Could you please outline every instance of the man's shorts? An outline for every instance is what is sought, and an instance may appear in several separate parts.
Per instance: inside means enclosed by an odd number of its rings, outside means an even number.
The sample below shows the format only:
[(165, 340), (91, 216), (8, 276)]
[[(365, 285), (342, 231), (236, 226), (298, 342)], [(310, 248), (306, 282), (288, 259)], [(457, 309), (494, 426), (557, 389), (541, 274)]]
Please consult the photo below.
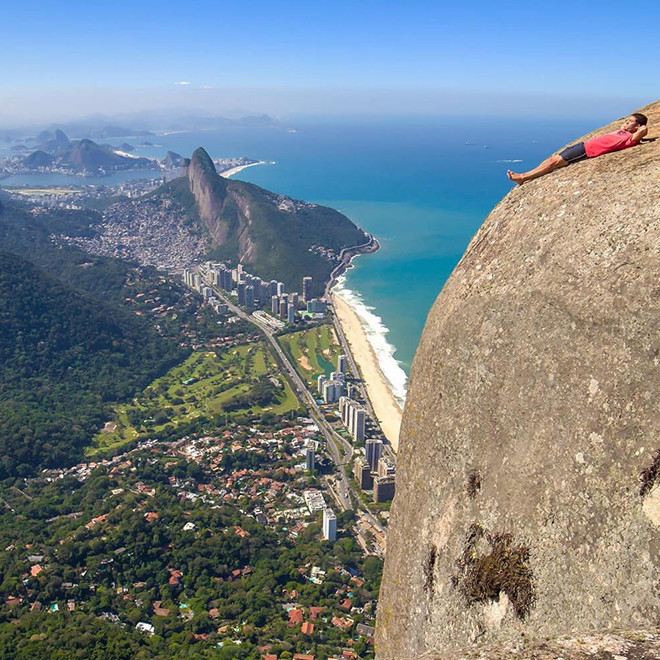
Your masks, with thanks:
[(585, 148), (584, 142), (581, 142), (568, 147), (559, 153), (560, 157), (569, 164), (575, 163), (588, 158)]

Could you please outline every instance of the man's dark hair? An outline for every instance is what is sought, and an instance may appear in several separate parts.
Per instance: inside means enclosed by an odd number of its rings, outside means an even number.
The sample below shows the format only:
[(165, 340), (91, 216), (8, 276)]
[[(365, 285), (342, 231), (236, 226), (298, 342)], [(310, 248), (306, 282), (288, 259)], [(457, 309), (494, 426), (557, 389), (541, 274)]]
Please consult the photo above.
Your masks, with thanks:
[(638, 124), (638, 125), (643, 126), (647, 125), (648, 119), (644, 114), (640, 113), (633, 113), (631, 116), (635, 118)]

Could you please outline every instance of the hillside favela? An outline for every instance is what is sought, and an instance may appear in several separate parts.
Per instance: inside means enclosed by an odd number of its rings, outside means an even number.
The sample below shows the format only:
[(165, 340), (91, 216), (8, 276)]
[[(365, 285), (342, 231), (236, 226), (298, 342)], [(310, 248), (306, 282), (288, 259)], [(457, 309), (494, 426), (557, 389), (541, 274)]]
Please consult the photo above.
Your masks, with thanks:
[(421, 0), (377, 5), (229, 4), (100, 2), (92, 6), (10, 1), (3, 11), (0, 123), (0, 660), (660, 660), (660, 128), (654, 36), (660, 9), (642, 1), (634, 29), (598, 20), (572, 46), (593, 49), (588, 57), (569, 58), (537, 48), (562, 36), (571, 49), (568, 24), (603, 14), (602, 5), (526, 7), (447, 7)]

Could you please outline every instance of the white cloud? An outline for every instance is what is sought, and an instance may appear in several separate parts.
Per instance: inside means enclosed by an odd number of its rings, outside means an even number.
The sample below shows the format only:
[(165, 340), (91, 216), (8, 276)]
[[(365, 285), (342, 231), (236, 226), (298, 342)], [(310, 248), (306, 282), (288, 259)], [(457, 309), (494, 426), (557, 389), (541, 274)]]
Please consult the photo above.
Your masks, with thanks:
[(192, 84), (191, 82), (185, 81), (178, 81), (173, 84), (180, 86), (188, 86)]
[(207, 85), (203, 85), (199, 87), (201, 88), (199, 89), (213, 89), (213, 86)]

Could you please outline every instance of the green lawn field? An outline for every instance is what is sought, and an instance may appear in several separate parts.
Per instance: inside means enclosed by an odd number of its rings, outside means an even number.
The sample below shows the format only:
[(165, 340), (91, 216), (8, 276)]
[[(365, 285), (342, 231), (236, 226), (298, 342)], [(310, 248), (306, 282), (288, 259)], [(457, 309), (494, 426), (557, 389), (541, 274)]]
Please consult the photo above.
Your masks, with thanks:
[(106, 428), (95, 436), (86, 454), (91, 456), (100, 451), (114, 449), (139, 437), (155, 437), (167, 424), (175, 426), (200, 416), (211, 416), (223, 413), (223, 404), (227, 404), (240, 395), (245, 395), (260, 378), (269, 377), (278, 390), (277, 401), (263, 407), (255, 406), (235, 410), (232, 414), (249, 412), (258, 414), (264, 411), (282, 414), (298, 408), (298, 402), (287, 381), (282, 377), (269, 349), (263, 343), (252, 343), (229, 348), (218, 356), (213, 352), (195, 352), (182, 363), (149, 385), (131, 404), (116, 407)]
[(316, 387), (316, 381), (319, 375), (324, 374), (328, 377), (337, 367), (337, 357), (343, 352), (331, 325), (327, 324), (306, 330), (280, 336), (279, 340), (285, 351), (292, 357), (296, 367), (302, 377), (312, 389)]

